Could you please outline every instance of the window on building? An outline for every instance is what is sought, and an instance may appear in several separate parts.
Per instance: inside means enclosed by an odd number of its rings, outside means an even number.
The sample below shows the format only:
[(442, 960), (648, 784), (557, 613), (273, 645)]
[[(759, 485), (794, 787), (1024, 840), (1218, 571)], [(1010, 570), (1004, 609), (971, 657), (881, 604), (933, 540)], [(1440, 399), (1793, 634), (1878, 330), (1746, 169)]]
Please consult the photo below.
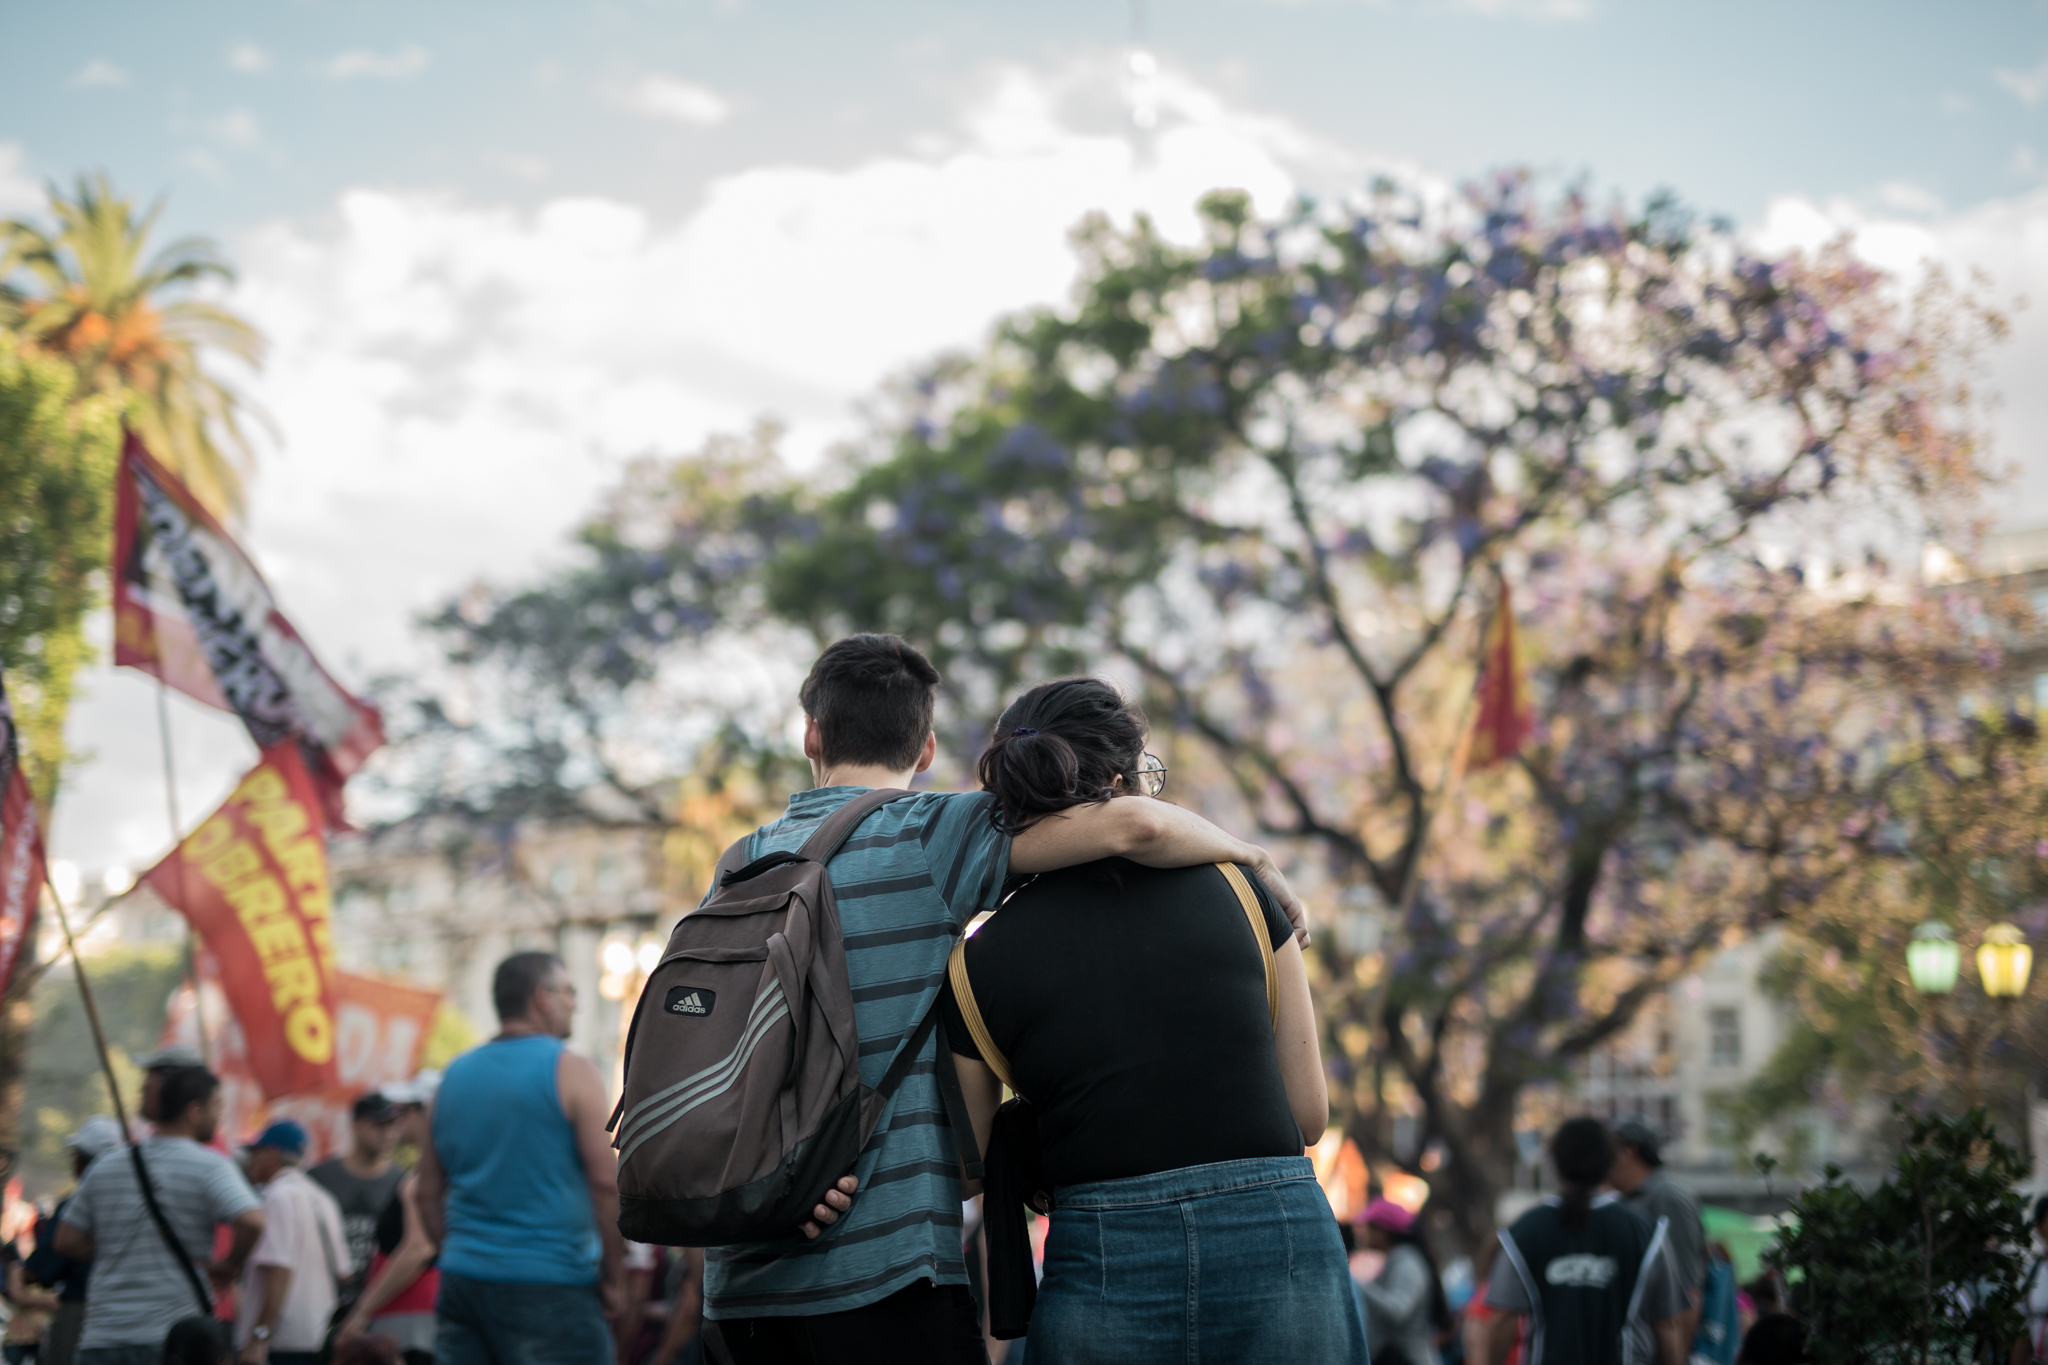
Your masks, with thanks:
[(1742, 1060), (1742, 1038), (1740, 1012), (1733, 1007), (1718, 1007), (1708, 1010), (1708, 1027), (1711, 1064), (1718, 1067), (1740, 1067)]

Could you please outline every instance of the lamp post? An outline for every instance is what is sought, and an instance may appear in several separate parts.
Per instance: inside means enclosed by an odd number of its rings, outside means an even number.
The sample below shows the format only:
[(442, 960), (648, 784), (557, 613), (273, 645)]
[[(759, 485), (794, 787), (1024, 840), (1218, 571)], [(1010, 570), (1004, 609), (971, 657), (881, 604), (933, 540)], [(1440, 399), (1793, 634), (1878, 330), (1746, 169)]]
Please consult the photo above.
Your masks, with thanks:
[(1940, 922), (1928, 921), (1916, 928), (1907, 949), (1907, 959), (1909, 976), (1916, 990), (1925, 995), (1936, 996), (1949, 994), (1955, 987), (1959, 974), (1961, 954), (1950, 930)]

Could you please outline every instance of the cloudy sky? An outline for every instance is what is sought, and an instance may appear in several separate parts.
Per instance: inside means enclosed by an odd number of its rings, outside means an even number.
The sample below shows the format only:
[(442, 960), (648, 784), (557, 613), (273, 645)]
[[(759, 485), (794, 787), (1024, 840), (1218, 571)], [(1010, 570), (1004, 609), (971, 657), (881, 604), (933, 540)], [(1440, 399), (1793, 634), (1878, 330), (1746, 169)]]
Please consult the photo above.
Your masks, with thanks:
[[(2048, 0), (1776, 0), (1207, 0), (975, 6), (896, 0), (834, 5), (737, 0), (582, 3), (64, 3), (0, 0), (11, 70), (0, 88), (0, 213), (36, 213), (44, 181), (104, 168), (124, 192), (166, 198), (163, 231), (217, 238), (242, 268), (233, 301), (272, 338), (271, 365), (247, 387), (280, 430), (256, 478), (248, 539), (295, 619), (347, 681), (420, 662), (414, 615), (479, 577), (512, 578), (541, 568), (623, 459), (777, 417), (799, 459), (852, 429), (862, 395), (925, 355), (975, 341), (1001, 311), (1062, 297), (1073, 275), (1065, 232), (1085, 210), (1148, 211), (1179, 231), (1202, 190), (1234, 184), (1274, 207), (1301, 188), (1336, 197), (1381, 170), (1455, 183), (1513, 163), (1634, 200), (1663, 187), (1780, 249), (1853, 230), (1867, 255), (1905, 272), (1929, 260), (1986, 271), (1997, 300), (2037, 299), (1997, 364), (1999, 453), (2021, 471), (2000, 512), (2009, 525), (2048, 520)], [(152, 690), (142, 679), (97, 670), (73, 719), (73, 743), (90, 753), (59, 805), (55, 851), (88, 871), (149, 861), (167, 844)], [(219, 797), (249, 755), (233, 723), (176, 701), (174, 725), (187, 821)]]

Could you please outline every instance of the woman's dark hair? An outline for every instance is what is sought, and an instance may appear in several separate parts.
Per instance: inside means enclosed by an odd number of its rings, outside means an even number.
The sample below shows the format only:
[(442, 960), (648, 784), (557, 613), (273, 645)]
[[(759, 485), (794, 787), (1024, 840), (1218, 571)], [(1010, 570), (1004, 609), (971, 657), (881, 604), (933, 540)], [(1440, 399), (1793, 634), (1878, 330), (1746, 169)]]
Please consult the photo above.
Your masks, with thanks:
[(2048, 1219), (2048, 1195), (2043, 1195), (2036, 1200), (2033, 1206), (2031, 1224), (2037, 1227), (2041, 1225), (2044, 1219)]
[(1384, 1228), (1380, 1229), (1394, 1246), (1412, 1246), (1419, 1252), (1430, 1270), (1429, 1281), (1431, 1300), (1430, 1309), (1431, 1323), (1439, 1331), (1447, 1331), (1456, 1324), (1456, 1318), (1451, 1309), (1442, 1286), (1442, 1278), (1437, 1261), (1429, 1245), (1419, 1215), (1416, 1222), (1405, 1232), (1395, 1232)]
[(1596, 1118), (1580, 1117), (1565, 1121), (1554, 1134), (1550, 1147), (1552, 1160), (1562, 1186), (1561, 1210), (1566, 1226), (1577, 1227), (1586, 1223), (1594, 1191), (1608, 1178), (1616, 1156), (1614, 1140), (1606, 1126)]
[(1147, 726), (1142, 712), (1108, 683), (1092, 678), (1069, 678), (1037, 685), (1018, 697), (1003, 714), (977, 766), (983, 788), (997, 798), (996, 825), (1006, 834), (1017, 835), (1048, 815), (1079, 805), (1105, 802), (1117, 794), (1116, 781), (1121, 776), (1124, 792), (1136, 792)]

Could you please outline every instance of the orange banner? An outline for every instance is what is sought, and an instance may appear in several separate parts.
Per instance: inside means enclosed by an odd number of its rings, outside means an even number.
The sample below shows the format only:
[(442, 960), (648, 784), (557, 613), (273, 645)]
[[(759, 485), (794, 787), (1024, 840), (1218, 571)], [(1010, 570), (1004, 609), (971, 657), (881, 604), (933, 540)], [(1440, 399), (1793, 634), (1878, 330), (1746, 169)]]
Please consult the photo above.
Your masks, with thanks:
[[(196, 965), (204, 991), (207, 1055), (213, 1070), (222, 1078), (225, 1103), (221, 1132), (226, 1143), (246, 1142), (272, 1119), (290, 1117), (305, 1126), (312, 1140), (309, 1164), (346, 1149), (350, 1140), (351, 1105), (363, 1092), (416, 1075), (441, 993), (340, 971), (337, 975), (335, 1082), (318, 1090), (270, 1098), (254, 1074), (243, 1028), (228, 1012), (219, 963), (210, 952), (200, 952)], [(190, 988), (181, 988), (174, 994), (160, 1042), (198, 1048), (201, 1040)]]
[(250, 1069), (269, 1097), (316, 1091), (336, 1083), (337, 1001), (321, 803), (294, 742), (272, 745), (221, 807), (145, 878), (155, 892), (185, 915), (221, 963), (227, 1000), (246, 1037)]

